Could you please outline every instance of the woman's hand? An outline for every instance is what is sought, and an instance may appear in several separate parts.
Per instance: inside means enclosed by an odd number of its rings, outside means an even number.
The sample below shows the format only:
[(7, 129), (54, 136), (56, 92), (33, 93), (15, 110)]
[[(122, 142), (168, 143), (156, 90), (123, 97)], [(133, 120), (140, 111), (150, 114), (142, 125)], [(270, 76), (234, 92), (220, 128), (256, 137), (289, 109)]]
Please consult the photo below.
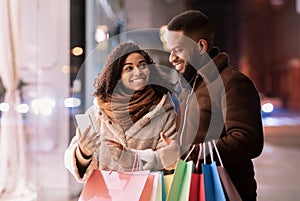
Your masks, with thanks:
[(88, 127), (88, 128), (81, 133), (81, 132), (77, 127), (78, 141), (78, 146), (80, 150), (80, 151), (84, 158), (88, 158), (91, 157), (94, 152), (99, 148), (100, 142), (99, 138), (100, 134), (99, 132), (88, 133), (90, 132), (91, 126)]
[(104, 140), (104, 141), (108, 148), (112, 157), (115, 161), (119, 160), (120, 157), (124, 148), (123, 149), (123, 145), (115, 141), (107, 139)]

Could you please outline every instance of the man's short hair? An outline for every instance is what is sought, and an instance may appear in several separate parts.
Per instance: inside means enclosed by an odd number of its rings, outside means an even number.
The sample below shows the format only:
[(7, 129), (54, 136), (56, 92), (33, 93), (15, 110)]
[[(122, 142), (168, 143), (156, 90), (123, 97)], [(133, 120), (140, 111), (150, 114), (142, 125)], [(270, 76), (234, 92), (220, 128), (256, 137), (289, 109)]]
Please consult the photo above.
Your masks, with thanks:
[(171, 20), (168, 24), (167, 29), (171, 31), (182, 31), (188, 36), (196, 35), (199, 37), (198, 39), (204, 38), (208, 43), (213, 43), (214, 37), (214, 29), (209, 19), (205, 14), (200, 11), (196, 10), (189, 10), (179, 14), (172, 19)]

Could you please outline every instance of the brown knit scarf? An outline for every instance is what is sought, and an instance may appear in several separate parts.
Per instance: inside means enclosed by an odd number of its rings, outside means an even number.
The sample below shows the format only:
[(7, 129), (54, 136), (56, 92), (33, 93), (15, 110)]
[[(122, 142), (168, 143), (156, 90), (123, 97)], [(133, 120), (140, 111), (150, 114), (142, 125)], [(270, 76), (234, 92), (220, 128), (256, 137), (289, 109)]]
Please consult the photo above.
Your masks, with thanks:
[(147, 113), (148, 113), (151, 108), (159, 103), (162, 97), (157, 93), (155, 91), (151, 86), (146, 86), (144, 90), (134, 92), (133, 94), (127, 90), (121, 87), (116, 86), (118, 87), (114, 92), (112, 96), (111, 101), (105, 102), (98, 98), (97, 102), (99, 107), (108, 115), (113, 122), (117, 123), (121, 126), (123, 130), (127, 130), (138, 120)]

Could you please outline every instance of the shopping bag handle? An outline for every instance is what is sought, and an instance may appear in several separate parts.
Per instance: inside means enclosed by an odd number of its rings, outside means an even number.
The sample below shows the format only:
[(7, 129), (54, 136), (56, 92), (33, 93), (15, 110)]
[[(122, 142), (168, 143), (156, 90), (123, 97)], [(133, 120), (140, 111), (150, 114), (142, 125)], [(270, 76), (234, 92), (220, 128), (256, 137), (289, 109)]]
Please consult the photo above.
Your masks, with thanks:
[(138, 151), (133, 151), (134, 153), (134, 159), (132, 169), (132, 173), (133, 173), (135, 168), (137, 168), (139, 171), (143, 169), (142, 168), (140, 164), (140, 154), (139, 156)]
[(204, 160), (204, 164), (206, 164), (206, 146), (204, 141), (203, 144), (203, 154)]
[[(204, 164), (206, 164), (206, 144), (208, 145), (210, 157), (211, 158), (211, 162), (215, 161), (214, 160), (213, 152), (213, 148), (215, 149), (217, 156), (221, 166), (224, 167), (218, 150), (217, 148), (215, 139), (214, 139), (211, 141), (200, 143), (198, 144), (199, 148), (198, 159), (197, 157), (196, 168), (196, 173), (198, 170), (200, 161), (202, 152), (203, 150), (203, 154)], [(189, 155), (190, 155), (194, 148), (194, 145), (193, 147), (189, 153), (185, 160), (186, 160)], [(213, 145), (215, 147), (212, 147), (212, 143)]]
[(195, 148), (195, 144), (194, 143), (191, 149), (187, 155), (184, 160), (186, 163), (186, 161), (194, 149)]
[(198, 144), (199, 148), (199, 151), (197, 160), (195, 170), (196, 168), (196, 172), (198, 172), (200, 160), (201, 159), (202, 147), (202, 143), (200, 143)]
[(215, 139), (213, 139), (212, 142), (216, 151), (219, 161), (221, 166), (224, 167), (222, 161), (218, 150), (216, 144)]
[(209, 151), (211, 162), (215, 161), (214, 158), (212, 143), (214, 145), (214, 149), (215, 149), (219, 160), (222, 167), (223, 167), (223, 164), (218, 150), (216, 144), (215, 139), (211, 140), (213, 141), (203, 142), (203, 148), (204, 160), (204, 164), (206, 164), (206, 143), (207, 143), (209, 150)]
[(214, 160), (213, 153), (211, 142), (210, 140), (208, 143), (209, 151), (211, 160), (211, 164)]

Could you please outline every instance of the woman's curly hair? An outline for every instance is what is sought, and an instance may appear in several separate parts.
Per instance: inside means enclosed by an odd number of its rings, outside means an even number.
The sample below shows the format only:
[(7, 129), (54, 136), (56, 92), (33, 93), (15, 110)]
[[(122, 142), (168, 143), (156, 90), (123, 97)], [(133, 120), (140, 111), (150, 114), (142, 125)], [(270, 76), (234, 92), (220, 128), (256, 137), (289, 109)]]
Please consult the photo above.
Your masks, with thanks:
[(169, 91), (172, 92), (174, 88), (173, 84), (165, 77), (164, 73), (160, 71), (157, 65), (156, 66), (149, 54), (143, 50), (139, 48), (139, 46), (135, 44), (130, 42), (126, 42), (121, 44), (114, 49), (110, 54), (106, 60), (104, 64), (102, 72), (100, 72), (95, 80), (94, 85), (95, 91), (93, 95), (98, 98), (102, 99), (104, 101), (108, 101), (110, 100), (115, 87), (121, 78), (121, 74), (123, 69), (123, 65), (125, 61), (129, 54), (134, 53), (138, 53), (142, 55), (145, 59), (150, 71), (150, 78), (149, 82), (157, 93), (159, 93), (161, 96)]

